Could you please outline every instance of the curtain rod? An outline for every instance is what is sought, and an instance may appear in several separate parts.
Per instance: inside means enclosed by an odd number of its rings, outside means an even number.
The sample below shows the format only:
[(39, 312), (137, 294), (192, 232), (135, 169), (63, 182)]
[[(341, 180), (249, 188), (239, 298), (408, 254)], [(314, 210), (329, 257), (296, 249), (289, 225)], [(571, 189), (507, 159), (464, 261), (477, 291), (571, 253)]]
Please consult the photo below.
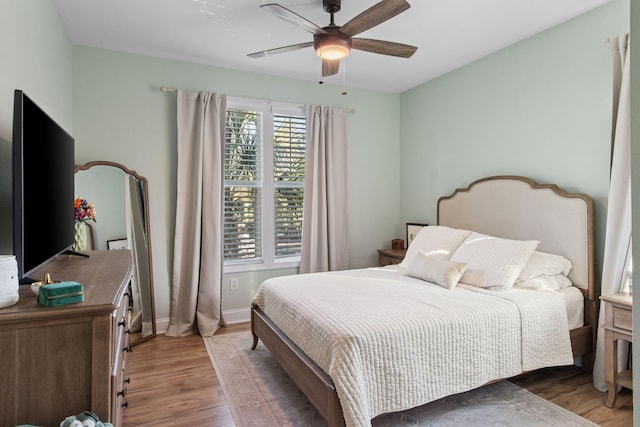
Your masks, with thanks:
[[(160, 86), (160, 91), (166, 93), (172, 92), (177, 92), (177, 89), (175, 88), (163, 86)], [(355, 108), (346, 108), (343, 110), (349, 114), (352, 114), (356, 112)], [(269, 102), (271, 102), (270, 99)]]

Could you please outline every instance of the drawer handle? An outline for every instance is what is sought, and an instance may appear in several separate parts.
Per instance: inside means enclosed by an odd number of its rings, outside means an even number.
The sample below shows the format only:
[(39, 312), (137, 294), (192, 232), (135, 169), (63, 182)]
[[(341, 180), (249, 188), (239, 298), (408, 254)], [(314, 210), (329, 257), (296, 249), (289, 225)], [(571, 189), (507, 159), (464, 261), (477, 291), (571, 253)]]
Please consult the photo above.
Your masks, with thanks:
[(129, 384), (131, 382), (130, 378), (128, 378), (122, 382)]
[(119, 322), (118, 322), (117, 326), (122, 326), (126, 325), (126, 321), (124, 319), (122, 320)]
[(132, 350), (131, 346), (126, 346), (128, 347), (124, 347), (122, 351), (125, 352), (132, 352)]
[(121, 406), (123, 408), (128, 408), (128, 402), (126, 401), (122, 403)]
[(130, 334), (131, 332), (130, 328), (125, 331), (126, 334)]
[(125, 388), (124, 388), (116, 394), (118, 395), (116, 396), (122, 396), (124, 397), (127, 393), (127, 389)]

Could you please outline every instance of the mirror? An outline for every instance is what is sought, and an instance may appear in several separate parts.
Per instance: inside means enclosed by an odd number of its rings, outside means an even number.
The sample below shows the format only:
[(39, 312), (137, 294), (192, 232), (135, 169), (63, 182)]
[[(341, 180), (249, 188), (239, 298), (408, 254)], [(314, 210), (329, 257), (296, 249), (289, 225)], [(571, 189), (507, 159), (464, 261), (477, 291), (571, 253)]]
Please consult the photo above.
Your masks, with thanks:
[(75, 167), (75, 198), (80, 198), (94, 204), (96, 212), (96, 222), (88, 221), (89, 235), (87, 249), (104, 250), (131, 249), (133, 264), (133, 273), (131, 281), (131, 304), (132, 308), (130, 342), (132, 346), (156, 336), (152, 264), (150, 238), (148, 184), (146, 178), (120, 164), (107, 161), (95, 161)]

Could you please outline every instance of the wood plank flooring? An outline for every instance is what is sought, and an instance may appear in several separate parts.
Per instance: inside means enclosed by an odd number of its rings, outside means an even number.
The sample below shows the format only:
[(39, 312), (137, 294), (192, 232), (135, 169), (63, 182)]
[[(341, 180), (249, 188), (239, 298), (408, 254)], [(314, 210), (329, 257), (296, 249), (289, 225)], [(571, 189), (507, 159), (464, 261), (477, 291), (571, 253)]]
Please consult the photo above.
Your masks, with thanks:
[[(202, 339), (196, 335), (180, 338), (174, 338), (161, 335), (135, 347), (128, 357), (128, 375), (131, 379), (126, 397), (128, 405), (124, 412), (123, 427), (167, 426), (236, 427)], [(546, 399), (604, 427), (632, 426), (632, 392), (624, 388), (617, 400), (615, 410), (604, 407), (606, 394), (593, 389), (591, 375), (582, 372), (577, 368), (554, 368), (538, 371), (516, 378), (513, 382)], [(249, 323), (225, 327), (217, 333), (227, 333), (236, 331), (249, 330)]]

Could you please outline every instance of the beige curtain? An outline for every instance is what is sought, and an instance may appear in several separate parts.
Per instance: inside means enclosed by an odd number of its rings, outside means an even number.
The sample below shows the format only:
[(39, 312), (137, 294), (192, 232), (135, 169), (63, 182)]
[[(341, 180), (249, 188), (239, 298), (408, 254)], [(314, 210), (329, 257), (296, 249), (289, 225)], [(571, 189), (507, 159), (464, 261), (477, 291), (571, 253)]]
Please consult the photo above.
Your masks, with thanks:
[[(630, 59), (629, 34), (618, 37), (611, 38), (609, 42), (612, 57), (613, 103), (611, 171), (607, 209), (606, 231), (601, 294), (605, 295), (617, 293), (625, 286), (631, 254), (631, 186), (630, 136), (631, 128), (630, 95)], [(598, 390), (607, 391), (607, 386), (604, 380), (604, 332), (602, 326), (604, 319), (604, 303), (600, 308), (598, 334), (593, 376), (594, 385)], [(620, 343), (618, 366), (622, 369), (626, 366), (628, 345)]]
[(347, 154), (346, 121), (346, 114), (344, 110), (329, 107), (315, 106), (306, 106), (307, 129), (302, 248), (300, 273), (342, 270), (349, 268), (348, 228), (347, 219), (346, 159)]
[(212, 336), (222, 323), (221, 294), (223, 259), (223, 211), (224, 143), (226, 105), (226, 96), (207, 92), (191, 92), (177, 90), (177, 130), (178, 137), (177, 194), (176, 217), (170, 322), (167, 335), (180, 337), (197, 331), (203, 336)]

